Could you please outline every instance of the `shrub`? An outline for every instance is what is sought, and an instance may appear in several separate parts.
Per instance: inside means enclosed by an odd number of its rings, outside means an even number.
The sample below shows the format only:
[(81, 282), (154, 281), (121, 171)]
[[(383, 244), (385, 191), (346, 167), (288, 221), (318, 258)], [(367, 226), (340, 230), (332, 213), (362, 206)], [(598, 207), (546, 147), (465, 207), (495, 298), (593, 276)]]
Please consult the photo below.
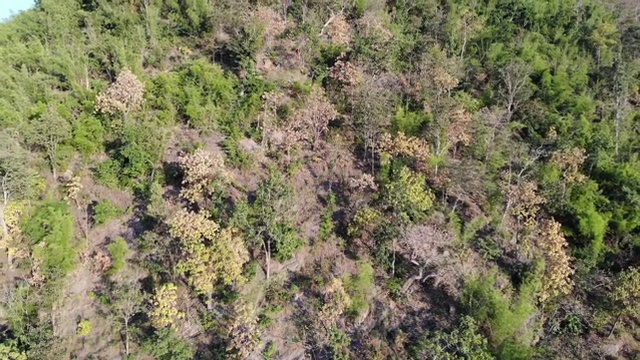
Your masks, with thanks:
[(328, 341), (333, 353), (333, 359), (340, 360), (346, 360), (350, 359), (348, 353), (348, 349), (351, 342), (351, 338), (342, 330), (336, 327), (329, 328)]
[(240, 169), (245, 170), (250, 168), (254, 164), (254, 159), (251, 154), (242, 149), (239, 144), (237, 140), (230, 137), (223, 141), (223, 146), (227, 155), (227, 159), (229, 164)]
[(73, 124), (73, 131), (72, 144), (78, 151), (84, 155), (90, 155), (99, 152), (102, 148), (104, 140), (104, 129), (99, 120), (93, 117), (83, 117)]
[(411, 220), (418, 221), (427, 215), (427, 211), (431, 209), (433, 205), (433, 195), (426, 187), (426, 181), (423, 175), (411, 172), (407, 167), (402, 167), (392, 178), (391, 182), (385, 185), (382, 195), (384, 203), (403, 221)]
[(116, 161), (112, 159), (108, 159), (97, 165), (94, 171), (94, 178), (97, 183), (108, 187), (112, 189), (115, 189), (119, 187), (120, 180), (119, 179), (120, 168), (120, 164)]
[(370, 297), (371, 297), (375, 287), (375, 283), (374, 270), (371, 264), (367, 262), (362, 262), (358, 264), (358, 273), (349, 276), (344, 280), (345, 287), (351, 298), (351, 303), (348, 309), (348, 312), (358, 317), (364, 314), (364, 312), (368, 309)]
[(165, 132), (157, 127), (155, 123), (139, 123), (134, 125), (126, 126), (123, 131), (120, 146), (117, 151), (117, 157), (122, 167), (121, 177), (121, 181), (126, 185), (130, 184), (132, 180), (138, 179), (149, 174), (162, 155), (165, 142)]
[(612, 299), (618, 308), (621, 315), (632, 317), (636, 317), (640, 316), (640, 268), (636, 267), (631, 267), (619, 275), (612, 295)]
[(428, 333), (422, 336), (418, 342), (412, 348), (414, 358), (442, 359), (460, 359), (491, 360), (495, 358), (489, 352), (487, 339), (481, 334), (475, 321), (472, 317), (464, 316), (461, 320), (459, 326), (450, 332), (437, 331), (433, 333)]
[(278, 350), (276, 344), (272, 341), (266, 345), (264, 351), (263, 349), (262, 354), (265, 360), (269, 360), (274, 359), (275, 356), (278, 355)]
[(281, 262), (291, 259), (294, 253), (304, 245), (304, 241), (300, 238), (297, 230), (289, 224), (277, 224), (272, 231), (271, 235), (274, 241), (275, 249), (275, 259)]
[(126, 263), (126, 259), (129, 253), (129, 250), (126, 242), (123, 238), (119, 237), (112, 243), (107, 246), (108, 251), (109, 251), (112, 263), (111, 267), (109, 270), (109, 274), (114, 275), (121, 271), (124, 267)]
[(67, 275), (74, 267), (76, 263), (76, 250), (73, 243), (73, 218), (70, 212), (69, 207), (66, 203), (57, 201), (50, 201), (41, 204), (37, 207), (32, 215), (28, 218), (23, 227), (24, 233), (31, 239), (32, 251), (34, 258), (41, 262), (41, 268), (43, 275), (50, 279), (61, 278)]
[(77, 324), (77, 335), (84, 337), (88, 335), (92, 332), (92, 324), (90, 320), (84, 319)]
[(533, 330), (529, 323), (532, 317), (538, 311), (535, 305), (537, 297), (535, 291), (539, 287), (537, 282), (531, 277), (524, 282), (514, 297), (510, 297), (495, 286), (496, 275), (468, 281), (465, 285), (461, 298), (466, 310), (478, 323), (491, 329), (490, 336), (493, 353), (500, 359), (527, 359), (533, 351), (527, 346), (533, 339)]
[(102, 225), (113, 219), (122, 215), (123, 214), (123, 210), (107, 200), (102, 200), (94, 206), (94, 214), (93, 218), (96, 225)]
[(386, 221), (378, 226), (373, 232), (374, 246), (371, 251), (376, 263), (383, 267), (387, 271), (391, 271), (393, 264), (393, 251), (392, 247), (394, 239), (397, 239), (400, 235), (400, 229), (393, 223)]
[(0, 344), (0, 358), (7, 360), (27, 360), (27, 356), (24, 351), (19, 348), (17, 341), (11, 341), (3, 340)]
[(179, 337), (175, 330), (171, 329), (163, 329), (154, 333), (153, 337), (147, 338), (143, 346), (146, 352), (147, 352), (158, 360), (189, 360), (193, 359), (193, 351), (190, 344)]
[(228, 115), (232, 105), (236, 99), (236, 79), (231, 75), (225, 73), (218, 65), (199, 60), (189, 65), (178, 73), (177, 87), (177, 105), (178, 113), (190, 126), (200, 128), (210, 128), (223, 117)]
[(334, 230), (333, 214), (334, 214), (336, 207), (336, 197), (334, 193), (330, 193), (328, 200), (328, 206), (324, 210), (322, 215), (322, 219), (320, 227), (319, 238), (322, 240), (327, 240), (332, 234)]

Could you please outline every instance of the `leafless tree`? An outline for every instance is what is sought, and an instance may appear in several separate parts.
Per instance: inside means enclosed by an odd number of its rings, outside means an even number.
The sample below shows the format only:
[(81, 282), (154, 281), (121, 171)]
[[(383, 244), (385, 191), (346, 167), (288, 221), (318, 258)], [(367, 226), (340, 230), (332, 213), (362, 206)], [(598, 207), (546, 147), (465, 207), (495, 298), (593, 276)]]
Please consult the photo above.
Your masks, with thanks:
[(125, 351), (126, 355), (130, 355), (130, 329), (129, 329), (131, 320), (135, 315), (143, 311), (144, 307), (145, 295), (142, 293), (139, 281), (134, 277), (130, 277), (114, 285), (111, 295), (111, 308), (114, 314), (122, 323), (124, 335)]
[[(417, 273), (408, 279), (401, 290), (405, 293), (415, 281), (425, 281), (431, 278), (435, 278), (436, 285), (442, 284), (450, 291), (454, 291), (459, 277), (459, 273), (456, 269), (456, 262), (451, 249), (453, 238), (449, 231), (438, 226), (432, 225), (421, 225), (408, 228), (405, 232), (402, 238), (398, 243), (399, 251), (402, 254), (417, 267)], [(427, 273), (430, 269), (432, 273)]]
[(366, 159), (369, 153), (371, 157), (371, 166), (372, 174), (374, 171), (374, 163), (376, 147), (385, 129), (389, 126), (393, 109), (393, 89), (397, 86), (395, 78), (385, 75), (381, 76), (367, 75), (362, 80), (357, 87), (353, 89), (351, 96), (352, 102), (352, 116), (353, 124), (362, 139), (364, 146), (364, 158)]
[(512, 117), (517, 110), (520, 104), (526, 100), (531, 95), (528, 87), (529, 83), (529, 77), (532, 71), (531, 67), (525, 62), (521, 60), (517, 60), (512, 59), (505, 67), (499, 70), (504, 87), (503, 91), (506, 104), (506, 122), (510, 121)]

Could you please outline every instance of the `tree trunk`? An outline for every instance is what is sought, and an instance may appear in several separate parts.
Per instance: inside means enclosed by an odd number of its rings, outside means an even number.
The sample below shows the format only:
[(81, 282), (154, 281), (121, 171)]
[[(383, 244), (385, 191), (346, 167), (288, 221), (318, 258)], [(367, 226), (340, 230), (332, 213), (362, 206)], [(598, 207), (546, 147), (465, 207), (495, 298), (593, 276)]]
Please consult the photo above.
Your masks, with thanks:
[(465, 28), (463, 42), (460, 57), (461, 61), (463, 62), (464, 60), (464, 56), (466, 48), (467, 42), (467, 36), (466, 25)]
[(263, 242), (263, 246), (265, 253), (265, 267), (266, 279), (268, 280), (270, 277), (270, 266), (271, 250), (270, 241), (265, 241), (267, 242)]
[(85, 84), (86, 90), (90, 90), (89, 73), (88, 65), (86, 64), (85, 63), (84, 70), (85, 80)]
[[(440, 136), (438, 136), (436, 142), (436, 156), (440, 157), (440, 153), (441, 141)], [(439, 165), (437, 160), (434, 169), (434, 175), (437, 176), (438, 174), (438, 167)]]
[(619, 312), (617, 316), (607, 337), (608, 338), (610, 338), (612, 336), (616, 326), (622, 314), (622, 312)]
[(207, 297), (207, 309), (209, 312), (213, 310), (213, 302), (212, 293), (209, 293)]
[(150, 26), (149, 6), (149, 0), (144, 0), (143, 3), (145, 11), (145, 19), (146, 31), (147, 39), (150, 43), (152, 39), (152, 36)]
[(5, 209), (5, 205), (1, 205), (3, 206), (0, 206), (0, 226), (2, 227), (3, 233), (4, 236), (8, 236), (8, 227), (5, 220), (5, 215), (4, 213)]
[(5, 211), (9, 201), (9, 197), (10, 195), (7, 184), (6, 185), (8, 174), (4, 174), (6, 175), (2, 178), (2, 193), (3, 197), (2, 199), (2, 203), (0, 206), (0, 224), (2, 227), (4, 234), (4, 235), (8, 235), (8, 227), (5, 220)]
[(375, 178), (375, 142), (372, 142), (371, 147), (371, 173)]
[(396, 242), (395, 237), (392, 242), (392, 262), (391, 266), (392, 268), (392, 272), (391, 277), (395, 276), (395, 271), (396, 253)]
[(128, 319), (125, 318), (124, 320), (125, 332), (125, 351), (126, 355), (129, 355), (130, 351), (129, 344), (129, 338), (128, 323)]

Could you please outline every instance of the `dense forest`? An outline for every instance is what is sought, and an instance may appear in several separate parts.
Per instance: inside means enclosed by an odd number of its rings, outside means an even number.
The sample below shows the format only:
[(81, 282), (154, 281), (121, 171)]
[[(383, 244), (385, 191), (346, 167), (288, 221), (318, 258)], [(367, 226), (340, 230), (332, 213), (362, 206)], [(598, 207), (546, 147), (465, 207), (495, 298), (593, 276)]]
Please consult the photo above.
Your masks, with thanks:
[(0, 267), (0, 359), (446, 359), (640, 359), (640, 2), (626, 0), (38, 0), (35, 7), (0, 23)]

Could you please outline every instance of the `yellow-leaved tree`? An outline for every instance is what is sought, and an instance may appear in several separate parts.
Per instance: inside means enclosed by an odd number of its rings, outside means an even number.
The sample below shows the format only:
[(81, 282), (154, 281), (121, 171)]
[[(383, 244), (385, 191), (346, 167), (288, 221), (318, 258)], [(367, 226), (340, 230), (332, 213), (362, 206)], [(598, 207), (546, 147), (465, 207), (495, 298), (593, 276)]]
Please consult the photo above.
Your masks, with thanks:
[(216, 223), (208, 218), (203, 214), (181, 209), (170, 222), (170, 235), (180, 240), (185, 257), (178, 263), (177, 271), (186, 276), (189, 283), (198, 295), (206, 297), (208, 310), (212, 309), (212, 298), (215, 286), (220, 284), (229, 285), (246, 280), (242, 275), (242, 267), (250, 259), (242, 238), (232, 229), (223, 229)]
[(156, 289), (155, 294), (151, 301), (152, 308), (149, 314), (153, 326), (159, 329), (170, 327), (174, 327), (177, 320), (183, 317), (185, 314), (178, 310), (178, 299), (177, 286), (172, 283), (167, 283)]
[(229, 331), (229, 343), (227, 347), (227, 355), (232, 359), (248, 359), (255, 350), (260, 340), (258, 322), (258, 317), (253, 306), (242, 301), (237, 302), (232, 311), (232, 316), (228, 325)]
[(572, 291), (574, 283), (570, 276), (575, 272), (570, 263), (570, 257), (566, 251), (568, 244), (561, 230), (561, 224), (553, 220), (543, 220), (540, 225), (538, 240), (538, 247), (542, 252), (545, 259), (545, 264), (544, 279), (540, 296), (540, 301), (543, 302), (554, 297), (566, 295)]
[(212, 185), (216, 180), (223, 181), (227, 179), (228, 174), (225, 168), (224, 159), (219, 153), (214, 153), (201, 149), (197, 149), (194, 153), (181, 156), (178, 162), (181, 168), (184, 172), (184, 177), (182, 183), (183, 187), (181, 191), (180, 195), (191, 202), (196, 203), (201, 200), (204, 196), (210, 195)]
[(129, 69), (124, 69), (117, 77), (115, 82), (110, 85), (107, 89), (99, 94), (96, 98), (96, 103), (95, 108), (97, 112), (109, 115), (123, 114), (126, 122), (126, 116), (130, 111), (138, 109), (142, 105), (145, 87), (143, 83)]
[(631, 267), (619, 275), (616, 281), (614, 290), (612, 294), (612, 299), (619, 310), (616, 320), (611, 329), (610, 333), (612, 334), (618, 321), (621, 317), (640, 318), (640, 267)]

